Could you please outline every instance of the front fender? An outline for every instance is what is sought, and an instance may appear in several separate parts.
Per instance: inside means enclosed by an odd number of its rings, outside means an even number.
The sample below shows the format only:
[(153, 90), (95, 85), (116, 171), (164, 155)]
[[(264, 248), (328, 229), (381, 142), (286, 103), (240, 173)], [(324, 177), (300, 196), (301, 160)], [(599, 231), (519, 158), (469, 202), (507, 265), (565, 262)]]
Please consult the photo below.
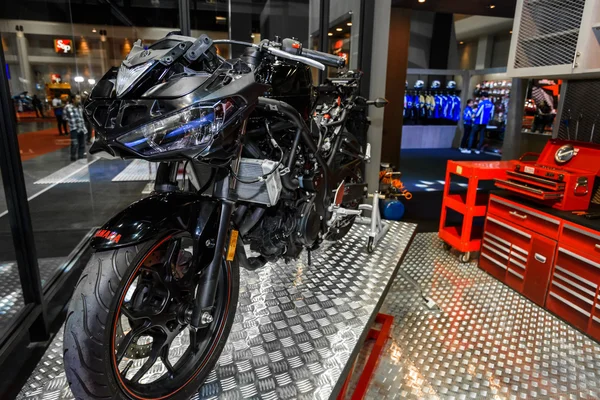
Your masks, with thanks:
[(198, 236), (207, 224), (211, 217), (215, 213), (217, 201), (189, 193), (170, 192), (152, 195), (136, 202), (115, 216), (97, 231), (91, 241), (91, 246), (98, 251), (111, 249), (133, 245), (156, 237), (166, 232), (175, 231), (189, 231), (193, 236)]

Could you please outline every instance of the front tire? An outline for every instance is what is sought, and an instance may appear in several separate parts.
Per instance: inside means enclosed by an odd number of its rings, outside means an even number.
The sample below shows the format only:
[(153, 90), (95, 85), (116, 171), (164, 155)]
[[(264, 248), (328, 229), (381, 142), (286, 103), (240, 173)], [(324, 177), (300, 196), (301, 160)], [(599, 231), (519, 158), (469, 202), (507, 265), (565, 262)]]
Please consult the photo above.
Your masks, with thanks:
[[(64, 332), (64, 360), (66, 375), (72, 391), (77, 399), (132, 399), (136, 400), (187, 399), (199, 388), (215, 365), (225, 344), (233, 322), (239, 291), (239, 270), (237, 266), (224, 262), (217, 290), (213, 319), (206, 327), (195, 330), (187, 325), (185, 317), (186, 305), (194, 301), (196, 271), (187, 271), (179, 265), (181, 259), (191, 264), (185, 253), (191, 247), (183, 245), (184, 235), (172, 236), (140, 245), (95, 253), (82, 274), (71, 301)], [(171, 345), (175, 340), (179, 347), (174, 352)], [(155, 271), (163, 271), (166, 275), (159, 279), (160, 274)], [(182, 348), (187, 339), (188, 347)]]

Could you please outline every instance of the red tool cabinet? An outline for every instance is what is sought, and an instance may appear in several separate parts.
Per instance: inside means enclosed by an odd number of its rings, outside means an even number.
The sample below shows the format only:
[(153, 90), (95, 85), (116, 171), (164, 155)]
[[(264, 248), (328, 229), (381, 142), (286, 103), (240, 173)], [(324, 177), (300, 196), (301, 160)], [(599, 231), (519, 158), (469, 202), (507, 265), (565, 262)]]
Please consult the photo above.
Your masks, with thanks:
[(576, 218), (571, 213), (557, 212), (546, 213), (509, 195), (503, 196), (492, 194), (490, 198), (483, 236), (479, 266), (488, 273), (530, 299), (596, 339), (600, 340), (600, 232), (571, 221)]

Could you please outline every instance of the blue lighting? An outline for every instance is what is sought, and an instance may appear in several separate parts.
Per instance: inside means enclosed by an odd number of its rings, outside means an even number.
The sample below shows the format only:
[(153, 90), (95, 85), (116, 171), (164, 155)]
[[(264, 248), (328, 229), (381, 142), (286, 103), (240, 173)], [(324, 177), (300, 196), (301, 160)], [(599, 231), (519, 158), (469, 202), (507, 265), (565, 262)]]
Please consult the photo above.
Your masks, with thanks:
[[(214, 121), (214, 113), (210, 113), (196, 120), (191, 121), (184, 125), (177, 128), (165, 135), (164, 139), (166, 139), (183, 135), (190, 130), (196, 129), (209, 124)], [(147, 138), (143, 137), (142, 138), (129, 142), (124, 143), (124, 145), (130, 148), (135, 147), (142, 144), (147, 143)]]
[(131, 142), (125, 143), (124, 144), (128, 147), (134, 147), (143, 143), (147, 141), (146, 138), (142, 138)]
[(165, 134), (165, 139), (178, 136), (184, 134), (189, 130), (196, 129), (209, 124), (213, 122), (214, 118), (214, 113), (210, 113), (197, 120), (191, 121), (184, 125), (175, 129), (166, 135)]

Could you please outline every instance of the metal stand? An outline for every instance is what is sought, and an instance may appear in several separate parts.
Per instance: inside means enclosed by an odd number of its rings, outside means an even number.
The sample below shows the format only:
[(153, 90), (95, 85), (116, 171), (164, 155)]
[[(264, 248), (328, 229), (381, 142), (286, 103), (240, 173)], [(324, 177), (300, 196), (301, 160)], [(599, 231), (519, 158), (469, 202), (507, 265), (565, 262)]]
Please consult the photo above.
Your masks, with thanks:
[(357, 218), (357, 222), (364, 225), (370, 225), (369, 236), (367, 246), (367, 250), (370, 254), (373, 252), (376, 245), (385, 235), (389, 229), (390, 223), (381, 219), (379, 208), (379, 199), (385, 199), (385, 196), (381, 195), (377, 190), (374, 194), (367, 196), (373, 199), (372, 205), (364, 204), (359, 205), (359, 210), (363, 211), (366, 210), (371, 211), (371, 218), (363, 217)]

